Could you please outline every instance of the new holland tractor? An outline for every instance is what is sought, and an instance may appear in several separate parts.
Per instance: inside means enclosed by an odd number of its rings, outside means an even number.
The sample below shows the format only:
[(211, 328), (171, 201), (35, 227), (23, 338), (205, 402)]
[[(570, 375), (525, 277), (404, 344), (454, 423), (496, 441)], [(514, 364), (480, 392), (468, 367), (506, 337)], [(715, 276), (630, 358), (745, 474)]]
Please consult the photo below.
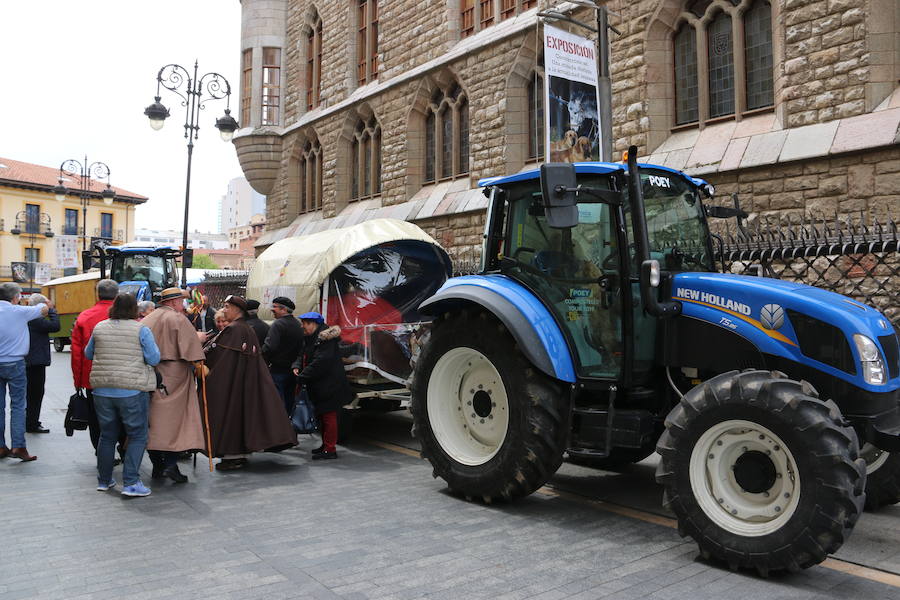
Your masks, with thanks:
[(489, 201), (481, 274), (449, 279), (419, 310), (435, 317), (431, 338), (417, 362), (412, 384), (413, 430), (435, 472), (457, 494), (489, 502), (529, 495), (552, 476), (566, 456), (605, 465), (635, 463), (658, 451), (657, 482), (664, 487), (664, 501), (677, 517), (680, 534), (694, 538), (704, 557), (721, 560), (733, 568), (754, 568), (762, 574), (802, 569), (819, 563), (844, 543), (863, 509), (900, 501), (900, 353), (894, 328), (879, 311), (844, 296), (797, 283), (717, 272), (707, 218), (737, 216), (740, 210), (703, 204), (715, 192), (708, 183), (668, 168), (637, 164), (631, 147), (627, 163), (544, 164), (541, 169), (482, 181)]

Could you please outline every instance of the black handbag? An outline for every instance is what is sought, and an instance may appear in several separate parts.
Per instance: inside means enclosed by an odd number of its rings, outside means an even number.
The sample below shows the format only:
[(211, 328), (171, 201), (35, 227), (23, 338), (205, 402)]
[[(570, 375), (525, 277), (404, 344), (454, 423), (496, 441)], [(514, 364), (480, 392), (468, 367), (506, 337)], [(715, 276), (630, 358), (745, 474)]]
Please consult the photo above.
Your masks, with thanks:
[(304, 434), (314, 433), (317, 429), (317, 422), (312, 405), (309, 399), (305, 386), (299, 386), (295, 395), (295, 401), (291, 416), (291, 421), (294, 429), (297, 433)]
[(77, 388), (76, 393), (70, 396), (67, 412), (65, 417), (64, 426), (67, 436), (72, 437), (74, 430), (84, 430), (88, 428), (91, 413), (88, 401), (83, 389)]

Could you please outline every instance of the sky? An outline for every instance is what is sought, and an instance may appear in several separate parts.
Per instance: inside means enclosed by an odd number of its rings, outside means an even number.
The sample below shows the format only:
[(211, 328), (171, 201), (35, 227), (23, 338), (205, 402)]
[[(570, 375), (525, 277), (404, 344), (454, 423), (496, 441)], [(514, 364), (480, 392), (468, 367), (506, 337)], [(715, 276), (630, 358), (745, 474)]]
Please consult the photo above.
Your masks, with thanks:
[[(77, 2), (54, 0), (0, 0), (0, 79), (4, 91), (0, 96), (0, 156), (55, 168), (69, 158), (107, 163), (112, 184), (150, 198), (137, 212), (136, 227), (181, 230), (183, 222), (188, 141), (184, 138), (185, 111), (178, 96), (163, 88), (160, 100), (172, 113), (161, 131), (152, 130), (142, 110), (154, 101), (157, 71), (165, 64), (176, 63), (192, 70), (195, 60), (199, 61), (199, 74), (219, 72), (232, 84), (231, 115), (239, 119), (240, 0), (156, 0), (152, 2), (89, 0)], [(226, 100), (211, 100), (199, 116), (200, 131), (193, 150), (189, 230), (217, 231), (217, 206), (231, 179), (243, 176), (233, 144), (223, 142), (213, 123), (226, 109)]]

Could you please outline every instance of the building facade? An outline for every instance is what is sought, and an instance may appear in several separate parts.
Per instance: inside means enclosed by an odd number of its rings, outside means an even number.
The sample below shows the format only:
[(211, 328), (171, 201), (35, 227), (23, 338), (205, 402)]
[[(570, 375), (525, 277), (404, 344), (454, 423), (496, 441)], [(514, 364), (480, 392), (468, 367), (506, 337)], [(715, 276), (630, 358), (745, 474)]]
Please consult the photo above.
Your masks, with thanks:
[(265, 212), (266, 198), (251, 187), (248, 181), (244, 178), (234, 178), (228, 182), (226, 194), (222, 197), (218, 211), (218, 217), (219, 233), (224, 235), (228, 234), (229, 230), (235, 227), (249, 224), (251, 216)]
[[(384, 216), (413, 220), (455, 254), (478, 251), (486, 202), (476, 188), (478, 179), (537, 167), (543, 156), (543, 87), (542, 24), (537, 11), (553, 8), (590, 23), (594, 11), (570, 3), (520, 0), (404, 0), (379, 6), (376, 0), (242, 0), (241, 127), (234, 140), (243, 171), (253, 188), (266, 195), (267, 232), (256, 241), (257, 252), (279, 239)], [(643, 159), (699, 175), (714, 183), (725, 202), (735, 192), (754, 218), (779, 219), (800, 215), (857, 215), (882, 217), (897, 207), (900, 184), (900, 2), (886, 0), (611, 0), (611, 62), (614, 157), (634, 143)], [(575, 27), (559, 21), (553, 25), (580, 33)]]
[(51, 277), (56, 277), (81, 271), (81, 259), (77, 257), (77, 267), (63, 268), (57, 255), (57, 248), (67, 248), (70, 256), (74, 250), (76, 254), (89, 245), (93, 239), (101, 239), (110, 243), (123, 243), (134, 239), (136, 206), (147, 202), (148, 198), (118, 187), (111, 187), (115, 193), (114, 199), (104, 199), (101, 195), (107, 184), (92, 179), (84, 192), (80, 190), (80, 182), (68, 176), (63, 176), (62, 183), (68, 189), (62, 201), (56, 200), (54, 188), (61, 182), (59, 169), (0, 157), (0, 281), (9, 281), (12, 277), (11, 262), (39, 263), (49, 265)]
[[(166, 245), (180, 248), (183, 241), (183, 232), (179, 230), (166, 230), (136, 229), (134, 236), (134, 242), (144, 242), (151, 245)], [(225, 234), (213, 233), (203, 233), (196, 231), (188, 233), (188, 247), (195, 249), (213, 249), (217, 250), (229, 248), (228, 238)]]

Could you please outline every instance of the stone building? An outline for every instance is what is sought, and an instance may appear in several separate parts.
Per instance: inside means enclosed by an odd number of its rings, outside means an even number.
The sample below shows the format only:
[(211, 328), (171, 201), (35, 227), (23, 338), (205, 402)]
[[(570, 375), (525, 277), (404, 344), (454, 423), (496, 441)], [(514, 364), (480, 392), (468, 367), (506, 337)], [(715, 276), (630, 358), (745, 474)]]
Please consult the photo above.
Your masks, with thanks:
[[(537, 0), (398, 0), (378, 6), (377, 0), (242, 0), (241, 128), (234, 141), (245, 176), (266, 197), (267, 232), (256, 241), (257, 252), (279, 239), (384, 216), (415, 221), (456, 255), (478, 249), (486, 202), (477, 188), (478, 179), (536, 167), (543, 153), (541, 11), (551, 7), (586, 22), (594, 18), (593, 10), (572, 3)], [(705, 177), (717, 186), (720, 198), (737, 192), (744, 206), (759, 215), (862, 213), (880, 216), (897, 207), (900, 184), (900, 2), (889, 0), (610, 0), (612, 33), (613, 139), (615, 158), (635, 143), (644, 159)], [(559, 21), (553, 25), (581, 32)]]

